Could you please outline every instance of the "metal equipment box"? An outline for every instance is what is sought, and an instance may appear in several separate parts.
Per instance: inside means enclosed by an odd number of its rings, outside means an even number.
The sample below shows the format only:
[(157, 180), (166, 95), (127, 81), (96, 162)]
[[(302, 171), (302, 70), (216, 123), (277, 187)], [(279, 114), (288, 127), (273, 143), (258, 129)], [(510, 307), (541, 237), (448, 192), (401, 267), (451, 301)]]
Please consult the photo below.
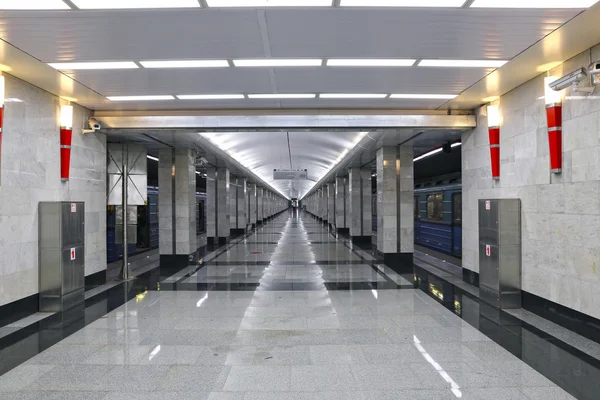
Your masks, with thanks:
[(85, 245), (85, 208), (83, 202), (39, 202), (39, 308), (41, 312), (54, 312), (63, 311), (82, 304), (85, 299)]
[(520, 199), (485, 199), (479, 201), (478, 207), (479, 223), (479, 282), (481, 299), (493, 306), (499, 308), (521, 308), (521, 204)]

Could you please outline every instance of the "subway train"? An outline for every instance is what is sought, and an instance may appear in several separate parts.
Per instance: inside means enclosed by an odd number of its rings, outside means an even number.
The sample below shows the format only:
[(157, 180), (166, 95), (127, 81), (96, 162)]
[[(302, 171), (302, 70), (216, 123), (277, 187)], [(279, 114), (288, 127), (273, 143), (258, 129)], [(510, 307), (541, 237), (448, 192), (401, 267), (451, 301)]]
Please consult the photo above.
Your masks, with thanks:
[(434, 181), (415, 185), (414, 196), (414, 240), (416, 244), (459, 258), (462, 256), (462, 186), (460, 178)]
[[(143, 206), (137, 206), (137, 226), (129, 229), (136, 229), (137, 233), (137, 239), (136, 243), (128, 243), (128, 254), (131, 256), (144, 251), (157, 248), (159, 244), (158, 209), (158, 187), (153, 186), (149, 186), (147, 190), (147, 204)], [(116, 261), (122, 257), (123, 246), (116, 243), (116, 217), (115, 206), (108, 206), (107, 211), (107, 262), (111, 263)], [(196, 198), (197, 216), (196, 225), (197, 235), (206, 231), (206, 220), (205, 216), (206, 198), (206, 193), (196, 192)]]

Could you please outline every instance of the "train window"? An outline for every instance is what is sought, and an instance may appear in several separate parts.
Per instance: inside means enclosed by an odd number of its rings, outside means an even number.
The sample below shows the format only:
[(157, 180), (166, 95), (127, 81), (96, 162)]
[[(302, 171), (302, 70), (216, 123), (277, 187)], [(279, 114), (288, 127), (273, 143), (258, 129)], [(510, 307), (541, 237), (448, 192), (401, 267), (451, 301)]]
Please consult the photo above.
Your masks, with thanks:
[(415, 196), (414, 199), (414, 218), (416, 219), (420, 219), (419, 206), (419, 196)]
[(460, 193), (454, 193), (452, 199), (453, 222), (453, 224), (457, 225), (461, 225), (462, 223), (462, 194)]
[(439, 193), (437, 194), (427, 195), (427, 219), (430, 221), (443, 221), (443, 193)]

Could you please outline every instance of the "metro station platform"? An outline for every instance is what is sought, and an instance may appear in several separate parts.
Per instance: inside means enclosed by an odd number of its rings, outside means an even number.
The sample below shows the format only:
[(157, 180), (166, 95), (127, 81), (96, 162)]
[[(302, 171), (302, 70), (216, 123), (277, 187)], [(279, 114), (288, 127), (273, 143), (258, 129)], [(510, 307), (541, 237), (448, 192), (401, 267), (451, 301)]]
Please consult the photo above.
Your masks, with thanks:
[[(206, 255), (201, 265), (191, 265), (172, 276), (163, 276), (159, 267), (86, 300), (85, 309), (66, 314), (57, 314), (0, 339), (0, 396), (3, 400), (26, 399), (348, 399), (506, 399), (516, 400), (593, 399), (600, 390), (600, 352), (584, 351), (557, 338), (558, 333), (546, 327), (542, 329), (506, 313), (488, 314), (476, 295), (452, 286), (452, 302), (439, 299), (447, 294), (448, 281), (417, 266), (415, 276), (397, 274), (345, 240), (336, 238), (326, 227), (305, 213), (297, 217), (286, 211), (260, 228)], [(429, 289), (438, 282), (441, 290)]]

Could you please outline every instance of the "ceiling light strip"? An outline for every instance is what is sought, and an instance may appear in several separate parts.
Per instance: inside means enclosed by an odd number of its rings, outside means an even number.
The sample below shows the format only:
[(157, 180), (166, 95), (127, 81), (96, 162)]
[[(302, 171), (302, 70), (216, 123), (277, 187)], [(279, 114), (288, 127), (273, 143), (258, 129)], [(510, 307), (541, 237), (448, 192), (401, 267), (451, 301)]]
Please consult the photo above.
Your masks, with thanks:
[(565, 9), (570, 8), (588, 8), (594, 5), (599, 0), (530, 0), (475, 0), (470, 7), (475, 8), (542, 8), (546, 9), (551, 8), (561, 8)]
[(340, 0), (340, 7), (441, 7), (460, 8), (465, 2), (465, 0)]
[(71, 8), (65, 3), (61, 0), (0, 0), (0, 10), (70, 10)]
[(331, 0), (207, 0), (207, 5), (212, 8), (225, 7), (329, 7), (333, 4)]
[(145, 68), (218, 68), (229, 67), (229, 64), (227, 60), (168, 60), (164, 61), (140, 61), (140, 64)]
[(245, 99), (245, 96), (242, 94), (218, 94), (214, 95), (210, 94), (203, 95), (177, 95), (176, 97), (181, 100), (226, 100), (241, 99)]
[(133, 61), (128, 61), (108, 62), (104, 61), (102, 62), (65, 62), (49, 63), (48, 65), (58, 70), (64, 71), (83, 70), (100, 70), (123, 69), (136, 69), (140, 67)]
[(362, 94), (340, 93), (323, 93), (318, 96), (323, 99), (381, 99), (386, 98), (389, 94), (371, 93)]
[(200, 3), (196, 0), (71, 0), (72, 3), (82, 10), (101, 9), (149, 9), (172, 8), (201, 8)]
[(418, 63), (418, 67), (453, 67), (476, 68), (498, 68), (503, 66), (507, 61), (505, 60), (455, 60), (433, 59), (423, 59)]
[(107, 96), (108, 100), (117, 102), (118, 101), (152, 101), (169, 100), (173, 100), (176, 98), (171, 95), (143, 95), (139, 96)]
[(323, 61), (322, 59), (234, 59), (233, 62), (234, 66), (239, 67), (298, 67), (317, 66), (321, 66)]
[(352, 67), (410, 67), (415, 63), (416, 59), (328, 59), (326, 62), (326, 66), (339, 67), (347, 66)]

